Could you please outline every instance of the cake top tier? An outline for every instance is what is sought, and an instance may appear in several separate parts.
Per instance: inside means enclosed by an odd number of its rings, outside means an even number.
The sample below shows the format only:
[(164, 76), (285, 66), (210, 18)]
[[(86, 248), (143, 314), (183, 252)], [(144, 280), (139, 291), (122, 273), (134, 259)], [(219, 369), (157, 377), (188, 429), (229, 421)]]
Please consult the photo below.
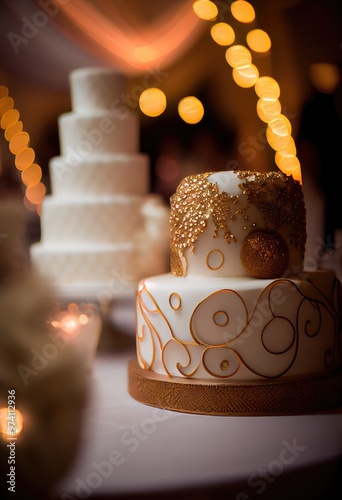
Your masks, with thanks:
[(120, 98), (124, 91), (125, 85), (125, 77), (121, 74), (110, 68), (82, 68), (74, 70), (70, 75), (71, 95), (72, 108), (74, 112), (84, 113), (101, 110), (114, 110), (117, 105)]
[(177, 276), (210, 276), (214, 277), (249, 276), (268, 279), (278, 278), (286, 274), (297, 274), (302, 272), (306, 238), (306, 216), (302, 188), (299, 182), (281, 172), (260, 173), (247, 171), (226, 171), (188, 176), (180, 183), (175, 194), (171, 197), (170, 236), (171, 272)]

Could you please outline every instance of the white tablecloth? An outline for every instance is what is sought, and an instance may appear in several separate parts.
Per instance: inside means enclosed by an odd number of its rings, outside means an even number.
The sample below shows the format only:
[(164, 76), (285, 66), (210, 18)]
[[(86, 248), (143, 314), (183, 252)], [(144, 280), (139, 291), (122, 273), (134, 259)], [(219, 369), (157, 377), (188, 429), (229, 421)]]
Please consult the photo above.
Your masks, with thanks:
[(65, 499), (92, 498), (104, 495), (151, 495), (156, 492), (176, 492), (201, 488), (202, 492), (221, 487), (222, 495), (212, 497), (238, 500), (296, 498), (303, 500), (315, 498), (319, 490), (326, 491), (335, 472), (335, 464), (342, 458), (342, 410), (313, 415), (274, 417), (223, 417), (183, 414), (149, 407), (133, 400), (127, 392), (127, 362), (134, 357), (134, 351), (97, 357), (90, 381), (91, 391), (89, 403), (85, 412), (83, 436), (76, 462), (56, 492), (57, 497)]

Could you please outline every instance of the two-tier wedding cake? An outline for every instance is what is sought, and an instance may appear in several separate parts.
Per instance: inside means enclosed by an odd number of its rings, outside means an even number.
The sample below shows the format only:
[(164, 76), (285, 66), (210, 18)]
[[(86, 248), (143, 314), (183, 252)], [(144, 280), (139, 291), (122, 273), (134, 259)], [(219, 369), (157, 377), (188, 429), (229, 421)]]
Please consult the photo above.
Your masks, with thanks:
[(49, 166), (52, 191), (43, 201), (41, 215), (41, 241), (31, 246), (31, 258), (33, 266), (42, 274), (50, 278), (54, 286), (82, 290), (110, 286), (111, 290), (124, 293), (126, 288), (134, 290), (140, 279), (147, 274), (165, 272), (168, 268), (167, 258), (168, 250), (168, 224), (169, 210), (164, 205), (161, 197), (149, 193), (149, 157), (139, 152), (139, 116), (122, 103), (125, 90), (125, 78), (111, 69), (101, 68), (80, 68), (70, 74), (72, 111), (59, 116), (60, 156), (51, 159)]
[(341, 284), (332, 271), (307, 272), (303, 267), (306, 236), (306, 216), (302, 188), (299, 182), (281, 172), (260, 173), (244, 171), (227, 171), (188, 176), (184, 179), (171, 199), (170, 238), (171, 272), (142, 280), (138, 287), (137, 302), (137, 359), (129, 364), (129, 391), (132, 396), (143, 403), (184, 412), (215, 414), (277, 414), (306, 412), (336, 407), (340, 402), (342, 388), (341, 369), (341, 335), (338, 330), (341, 293)]

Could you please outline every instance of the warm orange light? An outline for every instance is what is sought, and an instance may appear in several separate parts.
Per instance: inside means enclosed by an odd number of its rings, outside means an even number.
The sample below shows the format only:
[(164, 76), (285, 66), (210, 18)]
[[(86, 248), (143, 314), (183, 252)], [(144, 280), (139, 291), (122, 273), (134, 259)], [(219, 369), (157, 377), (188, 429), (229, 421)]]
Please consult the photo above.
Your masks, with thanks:
[(279, 114), (276, 118), (268, 123), (268, 127), (272, 129), (272, 130), (276, 135), (280, 135), (284, 136), (286, 135), (290, 135), (292, 131), (292, 126), (289, 120), (285, 115), (281, 114)]
[(286, 128), (278, 128), (280, 129), (270, 127), (270, 123), (269, 123), (266, 130), (266, 138), (271, 148), (277, 151), (281, 150), (287, 146), (287, 145), (290, 141), (290, 134), (288, 133)]
[(142, 47), (137, 47), (134, 51), (134, 56), (139, 60), (143, 62), (147, 62), (151, 61), (156, 58), (156, 53), (152, 46), (140, 46)]
[(9, 144), (9, 148), (11, 152), (15, 155), (16, 155), (28, 147), (30, 139), (29, 134), (26, 132), (22, 131), (15, 135), (11, 140)]
[(297, 180), (301, 183), (301, 172), (299, 159), (295, 156), (287, 156), (275, 155), (275, 161), (280, 170), (287, 175), (291, 175)]
[(276, 152), (275, 159), (276, 157), (276, 164), (278, 165), (277, 157), (280, 161), (280, 158), (290, 156), (296, 156), (297, 152), (295, 142), (292, 136), (290, 136), (290, 139), (286, 146), (280, 150)]
[(41, 203), (46, 193), (46, 189), (43, 183), (41, 182), (36, 183), (38, 184), (28, 186), (26, 190), (26, 196), (28, 200), (32, 203), (37, 205)]
[(21, 412), (17, 409), (12, 410), (6, 407), (0, 408), (0, 435), (6, 438), (16, 437), (20, 434), (23, 428), (23, 418)]
[(339, 83), (341, 78), (339, 69), (335, 64), (325, 63), (315, 63), (310, 66), (310, 76), (312, 83), (316, 89), (323, 93), (331, 93), (335, 90)]
[(193, 9), (196, 15), (201, 19), (210, 21), (216, 19), (218, 12), (217, 6), (211, 1), (209, 0), (198, 0), (193, 3)]
[(180, 116), (186, 123), (191, 124), (195, 124), (200, 122), (204, 115), (204, 108), (200, 100), (193, 96), (189, 96), (182, 99), (179, 103), (178, 107), (178, 111)]
[(248, 88), (253, 87), (258, 78), (259, 74), (258, 70), (255, 65), (251, 64), (250, 65), (242, 67), (237, 68), (233, 68), (232, 76), (236, 84), (244, 88)]
[(238, 1), (234, 1), (231, 5), (231, 12), (234, 18), (240, 22), (244, 23), (248, 23), (252, 22), (255, 18), (255, 12), (253, 6), (248, 2), (244, 0), (236, 0)]
[(164, 112), (167, 103), (165, 94), (160, 89), (156, 88), (148, 88), (142, 92), (139, 98), (139, 105), (142, 112), (147, 116), (154, 117), (158, 116)]
[(1, 122), (1, 128), (3, 129), (7, 129), (16, 123), (19, 119), (19, 111), (15, 109), (11, 109), (4, 113), (2, 117)]
[(271, 47), (271, 41), (269, 35), (264, 31), (260, 29), (257, 29), (253, 30), (248, 33), (246, 38), (248, 46), (254, 51), (256, 52), (263, 53), (269, 51)]
[(226, 23), (222, 22), (215, 24), (211, 29), (211, 35), (213, 39), (218, 45), (225, 46), (229, 45), (233, 43), (235, 39), (235, 33), (232, 27)]
[(18, 153), (15, 158), (15, 165), (18, 170), (23, 170), (29, 166), (34, 162), (35, 157), (35, 153), (33, 149), (31, 148), (25, 148), (25, 149)]
[(252, 57), (250, 51), (245, 47), (241, 45), (235, 45), (228, 48), (225, 55), (227, 61), (230, 66), (234, 68), (239, 68), (250, 65), (252, 61)]
[(261, 120), (267, 123), (276, 118), (281, 112), (281, 105), (279, 101), (279, 100), (272, 101), (268, 101), (261, 98), (260, 98), (257, 103), (257, 113), (258, 115)]
[[(13, 137), (17, 134), (23, 130), (23, 123), (20, 121), (18, 121), (6, 129), (4, 134), (5, 138), (9, 143)], [(6, 116), (7, 112), (6, 114), (3, 116)]]
[[(42, 177), (42, 170), (37, 164), (33, 164), (35, 156), (34, 150), (29, 147), (30, 139), (29, 134), (23, 131), (23, 124), (19, 119), (20, 115), (18, 110), (14, 108), (14, 100), (9, 96), (8, 88), (4, 86), (0, 86), (0, 124), (4, 131), (4, 137), (9, 143), (9, 149), (15, 157), (15, 165), (18, 170), (22, 170), (22, 181), (27, 187), (24, 199), (24, 204), (27, 209), (32, 210), (32, 200), (36, 200), (36, 204), (35, 208), (39, 214), (42, 200), (41, 193), (46, 191), (44, 186), (40, 181)], [(39, 186), (30, 191), (27, 191), (28, 187)]]
[(278, 99), (280, 95), (280, 89), (279, 85), (276, 80), (272, 78), (267, 76), (262, 76), (264, 77), (259, 77), (255, 85), (255, 91), (258, 96), (259, 97), (266, 101), (268, 100), (273, 101)]
[(10, 110), (14, 107), (14, 100), (10, 97), (9, 96), (2, 98), (0, 101), (0, 118), (2, 118), (5, 113)]
[(42, 176), (42, 171), (41, 167), (37, 164), (36, 163), (32, 163), (31, 165), (23, 170), (21, 174), (21, 178), (24, 185), (27, 186), (36, 184), (41, 180)]

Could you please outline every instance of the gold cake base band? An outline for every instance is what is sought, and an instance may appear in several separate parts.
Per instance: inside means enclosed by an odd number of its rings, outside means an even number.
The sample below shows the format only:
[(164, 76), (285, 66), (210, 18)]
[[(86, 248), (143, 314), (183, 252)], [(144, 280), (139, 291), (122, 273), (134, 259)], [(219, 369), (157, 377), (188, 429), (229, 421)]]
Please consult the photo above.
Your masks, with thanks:
[(170, 378), (141, 368), (136, 360), (131, 360), (128, 367), (128, 390), (131, 396), (142, 403), (155, 407), (187, 413), (213, 415), (232, 415), (251, 416), (274, 415), (301, 414), (332, 410), (342, 406), (342, 371), (320, 377), (301, 379), (246, 382), (247, 383), (237, 382), (199, 380), (180, 378)]

